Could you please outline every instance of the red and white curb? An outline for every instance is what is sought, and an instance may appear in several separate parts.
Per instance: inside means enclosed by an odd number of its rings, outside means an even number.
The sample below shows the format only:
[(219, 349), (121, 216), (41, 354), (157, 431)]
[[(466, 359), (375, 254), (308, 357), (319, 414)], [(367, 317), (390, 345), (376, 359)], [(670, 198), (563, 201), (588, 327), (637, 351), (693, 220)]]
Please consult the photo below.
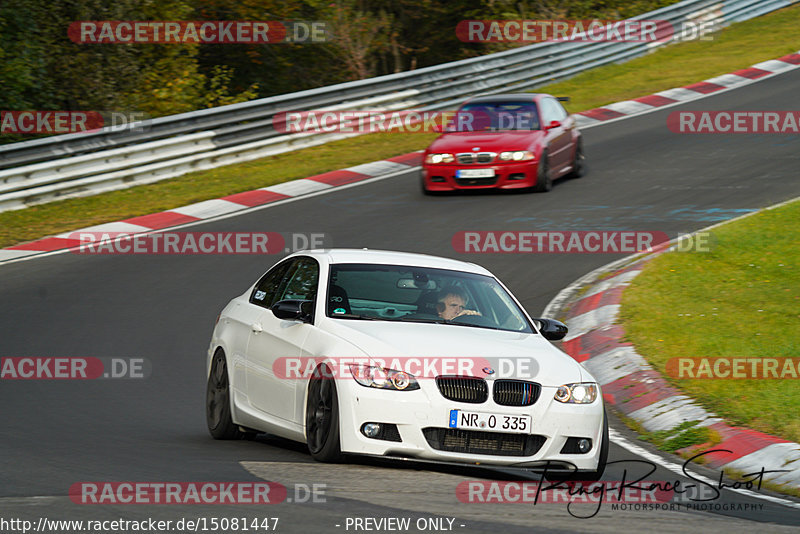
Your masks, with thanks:
[(204, 201), (162, 212), (79, 229), (34, 241), (0, 249), (0, 263), (16, 260), (36, 255), (78, 247), (82, 243), (74, 237), (79, 233), (91, 234), (99, 240), (103, 233), (122, 232), (128, 234), (141, 234), (222, 216), (267, 204), (320, 192), (386, 175), (413, 169), (421, 164), (422, 152), (414, 152), (385, 160), (368, 163), (262, 188)]
[(727, 90), (752, 83), (756, 80), (788, 70), (800, 67), (800, 52), (758, 63), (748, 68), (739, 70), (679, 88), (675, 88), (630, 100), (615, 103), (575, 114), (578, 127), (585, 127), (613, 120), (650, 112), (656, 109), (702, 98), (720, 91)]
[[(674, 240), (653, 251), (621, 259), (589, 273), (560, 292), (548, 305), (542, 315), (564, 320), (570, 331), (561, 344), (562, 349), (585, 367), (599, 382), (606, 402), (640, 424), (647, 431), (671, 430), (686, 422), (696, 422), (718, 432), (722, 441), (712, 447), (731, 452), (708, 453), (705, 457), (708, 466), (750, 473), (765, 470), (788, 470), (782, 473), (766, 474), (764, 479), (800, 490), (800, 444), (746, 428), (731, 426), (671, 385), (638, 354), (633, 346), (624, 340), (624, 329), (618, 322), (622, 292), (641, 271), (646, 263), (669, 249)], [(686, 452), (700, 451), (700, 447), (689, 447)], [(705, 232), (728, 221), (700, 230)], [(758, 210), (738, 218), (748, 217), (763, 210)], [(785, 202), (765, 209), (771, 209), (789, 203)]]
[[(74, 237), (76, 233), (92, 233), (99, 239), (103, 233), (122, 232), (131, 234), (152, 232), (186, 224), (219, 217), (288, 199), (318, 193), (338, 187), (389, 175), (420, 166), (423, 152), (419, 151), (375, 162), (368, 163), (223, 197), (204, 201), (162, 212), (75, 230), (66, 233), (0, 249), (0, 263), (16, 261), (47, 253), (71, 249), (81, 245)], [(604, 123), (650, 112), (687, 101), (706, 97), (719, 91), (727, 90), (793, 69), (800, 67), (800, 52), (760, 63), (750, 67), (681, 88), (671, 89), (632, 100), (620, 102), (575, 114), (579, 126), (587, 128)]]

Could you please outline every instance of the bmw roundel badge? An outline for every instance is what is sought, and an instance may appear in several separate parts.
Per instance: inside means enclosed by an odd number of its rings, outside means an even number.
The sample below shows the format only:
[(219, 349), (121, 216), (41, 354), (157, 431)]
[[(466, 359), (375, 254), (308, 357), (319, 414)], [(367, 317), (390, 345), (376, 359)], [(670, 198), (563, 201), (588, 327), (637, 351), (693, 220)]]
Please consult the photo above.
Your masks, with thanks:
[(493, 369), (490, 367), (485, 367), (481, 370), (484, 372), (489, 375), (491, 375), (495, 373), (494, 369)]

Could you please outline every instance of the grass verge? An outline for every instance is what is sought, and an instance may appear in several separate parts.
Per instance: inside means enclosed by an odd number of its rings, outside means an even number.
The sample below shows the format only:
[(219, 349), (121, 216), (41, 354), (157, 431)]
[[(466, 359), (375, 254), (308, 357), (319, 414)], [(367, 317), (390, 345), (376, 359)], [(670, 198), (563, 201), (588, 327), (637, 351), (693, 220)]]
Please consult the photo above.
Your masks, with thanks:
[(713, 431), (707, 427), (697, 427), (698, 421), (687, 421), (672, 429), (652, 432), (641, 432), (639, 438), (654, 444), (658, 449), (673, 453), (683, 448), (698, 445), (719, 443), (719, 436)]
[[(70, 199), (16, 211), (0, 213), (0, 247), (6, 246), (92, 225), (156, 212), (354, 165), (382, 159), (425, 148), (435, 138), (435, 134), (374, 134), (340, 141), (317, 147), (206, 171), (196, 172), (158, 183), (82, 198)], [(800, 18), (800, 6), (794, 6), (748, 21), (736, 24), (714, 35), (714, 40), (676, 44), (623, 64), (606, 66), (584, 73), (569, 80), (540, 87), (537, 91), (573, 97), (568, 109), (573, 113), (691, 83), (797, 51), (800, 47), (800, 35), (796, 31)]]
[(752, 379), (680, 379), (667, 374), (667, 361), (676, 357), (779, 358), (799, 357), (800, 353), (800, 254), (800, 200), (715, 228), (712, 233), (714, 245), (709, 252), (673, 252), (664, 254), (651, 261), (623, 294), (620, 317), (628, 338), (642, 355), (672, 383), (704, 406), (732, 423), (800, 442), (800, 378), (784, 372), (784, 378)]

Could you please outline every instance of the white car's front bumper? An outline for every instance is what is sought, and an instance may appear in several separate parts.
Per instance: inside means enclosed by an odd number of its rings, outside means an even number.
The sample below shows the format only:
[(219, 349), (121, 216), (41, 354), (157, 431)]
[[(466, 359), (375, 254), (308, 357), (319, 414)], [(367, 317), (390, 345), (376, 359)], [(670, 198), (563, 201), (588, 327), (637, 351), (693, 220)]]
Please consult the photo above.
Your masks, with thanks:
[[(392, 391), (364, 387), (351, 380), (339, 380), (337, 384), (339, 402), (341, 447), (342, 452), (373, 455), (404, 456), (439, 461), (540, 467), (546, 462), (573, 466), (579, 471), (596, 470), (602, 441), (604, 412), (601, 393), (592, 404), (565, 404), (554, 400), (555, 387), (542, 387), (539, 397), (533, 405), (525, 407), (502, 406), (495, 403), (490, 393), (488, 401), (479, 404), (450, 401), (441, 395), (433, 379), (421, 379), (419, 391)], [(468, 451), (454, 452), (434, 448), (425, 437), (423, 429), (435, 428), (449, 430), (449, 414), (452, 409), (508, 415), (531, 415), (533, 428), (526, 433), (544, 437), (544, 443), (530, 456), (513, 456), (490, 454), (476, 454)], [(402, 441), (389, 441), (367, 437), (360, 431), (363, 423), (391, 423), (397, 426)], [(586, 454), (562, 454), (561, 451), (568, 437), (588, 438), (592, 439), (592, 449)], [(490, 439), (497, 436), (481, 436)], [(490, 391), (493, 383), (489, 380)]]

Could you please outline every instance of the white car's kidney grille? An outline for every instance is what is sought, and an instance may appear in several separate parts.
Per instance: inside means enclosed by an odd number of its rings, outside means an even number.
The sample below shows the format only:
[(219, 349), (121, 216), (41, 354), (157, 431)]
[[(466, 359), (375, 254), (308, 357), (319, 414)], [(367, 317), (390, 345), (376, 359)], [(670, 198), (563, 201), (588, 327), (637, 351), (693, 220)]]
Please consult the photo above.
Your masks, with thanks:
[(541, 388), (539, 384), (532, 382), (517, 380), (507, 380), (501, 379), (495, 381), (493, 385), (493, 399), (497, 404), (505, 406), (529, 406), (534, 404), (539, 396)]
[(456, 376), (440, 376), (436, 378), (437, 386), (440, 392), (446, 399), (458, 402), (471, 403), (477, 404), (485, 402), (488, 398), (488, 386), (485, 380), (481, 378)]
[(422, 430), (429, 445), (434, 449), (449, 452), (506, 456), (533, 456), (539, 451), (546, 441), (546, 437), (539, 435), (513, 434), (429, 427)]

